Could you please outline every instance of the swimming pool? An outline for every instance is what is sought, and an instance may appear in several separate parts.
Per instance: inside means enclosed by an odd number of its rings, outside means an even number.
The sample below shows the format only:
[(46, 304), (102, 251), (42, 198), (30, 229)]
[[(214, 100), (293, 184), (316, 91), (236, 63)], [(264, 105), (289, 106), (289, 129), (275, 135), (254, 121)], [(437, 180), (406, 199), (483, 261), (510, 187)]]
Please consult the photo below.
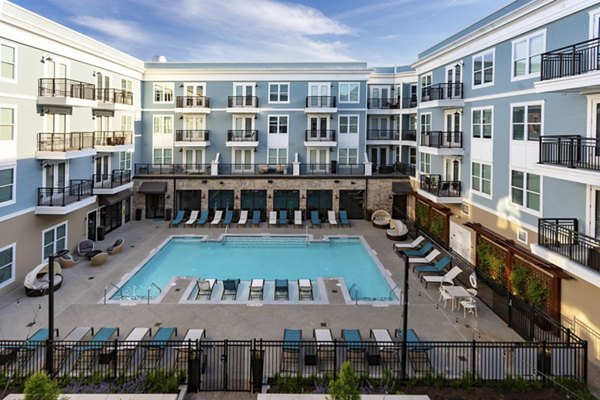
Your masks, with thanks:
[(390, 286), (391, 280), (384, 277), (383, 267), (363, 239), (359, 237), (341, 237), (331, 236), (319, 241), (313, 241), (309, 235), (223, 235), (220, 241), (210, 241), (203, 237), (188, 236), (171, 238), (130, 276), (110, 298), (111, 300), (156, 298), (175, 277), (202, 278), (250, 280), (256, 278), (268, 280), (285, 279), (292, 281), (299, 279), (311, 279), (314, 283), (317, 278), (343, 278), (346, 288), (357, 287), (349, 292), (352, 300), (384, 300), (391, 301), (397, 299)]

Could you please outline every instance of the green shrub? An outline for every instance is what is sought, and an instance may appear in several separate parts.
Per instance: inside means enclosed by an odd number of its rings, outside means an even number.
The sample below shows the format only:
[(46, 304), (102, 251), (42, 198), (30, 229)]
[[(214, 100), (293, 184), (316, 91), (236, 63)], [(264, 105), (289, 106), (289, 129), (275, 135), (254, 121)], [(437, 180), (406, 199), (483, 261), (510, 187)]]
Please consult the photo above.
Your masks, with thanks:
[(358, 387), (358, 380), (356, 375), (352, 368), (350, 361), (345, 361), (342, 365), (340, 373), (337, 379), (330, 381), (329, 387), (331, 398), (333, 400), (360, 400), (360, 393)]
[(57, 400), (60, 394), (60, 390), (56, 382), (55, 382), (47, 375), (45, 371), (41, 371), (32, 375), (26, 380), (24, 390), (25, 400)]

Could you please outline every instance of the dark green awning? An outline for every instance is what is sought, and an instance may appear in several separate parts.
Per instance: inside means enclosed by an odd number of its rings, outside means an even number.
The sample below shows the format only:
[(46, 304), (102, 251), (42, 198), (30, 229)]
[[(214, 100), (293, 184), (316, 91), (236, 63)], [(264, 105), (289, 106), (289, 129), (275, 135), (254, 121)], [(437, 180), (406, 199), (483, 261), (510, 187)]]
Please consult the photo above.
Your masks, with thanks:
[(152, 194), (164, 194), (167, 190), (167, 182), (143, 182), (139, 188), (138, 191), (139, 193)]

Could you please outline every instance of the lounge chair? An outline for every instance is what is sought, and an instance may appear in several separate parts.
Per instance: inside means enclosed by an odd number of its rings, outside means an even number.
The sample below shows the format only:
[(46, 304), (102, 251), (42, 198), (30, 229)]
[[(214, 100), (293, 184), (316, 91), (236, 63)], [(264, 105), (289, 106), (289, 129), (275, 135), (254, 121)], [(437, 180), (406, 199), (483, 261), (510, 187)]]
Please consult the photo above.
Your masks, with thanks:
[(240, 212), (240, 216), (238, 221), (237, 224), (238, 228), (241, 224), (241, 226), (246, 226), (247, 221), (248, 217), (248, 210), (241, 210)]
[(271, 211), (269, 214), (269, 223), (268, 221), (269, 226), (276, 226), (277, 224), (277, 212), (275, 211)]
[(54, 370), (58, 372), (64, 369), (68, 372), (71, 370), (75, 362), (73, 348), (82, 340), (86, 337), (93, 335), (94, 331), (92, 327), (76, 327), (60, 341), (56, 341), (54, 344)]
[(196, 222), (198, 218), (199, 210), (192, 210), (190, 215), (189, 219), (185, 222), (184, 227), (188, 226), (193, 227), (193, 226)]
[[(431, 349), (428, 345), (424, 345), (413, 329), (409, 328), (407, 331), (407, 338), (406, 338), (409, 357), (413, 371), (417, 373), (432, 373), (432, 367), (427, 351)], [(397, 329), (395, 333), (397, 338), (403, 339), (403, 332), (401, 329)]]
[(330, 227), (334, 226), (338, 228), (338, 224), (336, 218), (335, 213), (333, 210), (329, 210), (328, 213), (328, 222)]
[[(175, 337), (177, 334), (177, 328), (161, 327), (155, 333), (151, 340), (144, 342), (143, 346), (146, 348), (141, 364), (141, 370), (154, 370), (158, 367), (162, 367), (159, 364), (167, 344), (175, 334)], [(173, 361), (169, 359), (167, 362)]]
[(180, 223), (182, 223), (184, 219), (185, 215), (185, 211), (183, 210), (179, 210), (177, 213), (176, 217), (171, 222), (170, 220), (169, 227), (175, 226), (173, 227), (178, 227)]
[(435, 275), (422, 275), (420, 279), (425, 282), (425, 285), (427, 289), (429, 283), (445, 284), (454, 285), (453, 279), (455, 279), (462, 271), (459, 266), (455, 266), (443, 276)]
[(302, 227), (303, 225), (302, 211), (300, 210), (295, 210), (294, 213), (294, 227), (298, 227), (296, 226)]
[(285, 329), (283, 339), (284, 343), (282, 347), (282, 354), (280, 370), (282, 372), (290, 372), (294, 373), (298, 372), (300, 365), (300, 355), (302, 335), (302, 331), (294, 329)]
[(362, 340), (362, 338), (359, 330), (355, 329), (342, 329), (341, 334), (343, 340), (348, 343), (345, 344), (346, 350), (346, 359), (351, 362), (354, 371), (359, 372), (364, 372), (366, 369), (366, 347)]
[(332, 372), (335, 367), (335, 359), (336, 355), (332, 335), (330, 329), (314, 329), (313, 334), (316, 342), (317, 352), (316, 351), (318, 371), (323, 371)]
[(264, 286), (264, 280), (262, 279), (252, 279), (250, 284), (249, 295), (249, 300), (263, 300)]
[[(49, 263), (45, 263), (37, 266), (31, 271), (26, 276), (23, 283), (26, 295), (32, 297), (37, 297), (46, 295), (49, 290)], [(63, 277), (61, 274), (61, 268), (60, 263), (55, 261), (53, 265), (54, 273), (54, 291), (58, 290), (62, 286)]]
[(76, 258), (69, 254), (62, 256), (58, 258), (58, 263), (60, 264), (61, 268), (69, 268), (74, 266), (78, 263), (79, 259), (80, 258)]
[(373, 225), (377, 228), (383, 229), (387, 229), (391, 220), (391, 216), (387, 211), (383, 210), (377, 210), (372, 214), (371, 218)]
[(288, 280), (286, 279), (276, 279), (275, 282), (275, 290), (274, 299), (277, 300), (289, 300), (289, 295)]
[(72, 350), (77, 352), (77, 356), (73, 368), (75, 373), (79, 374), (89, 369), (97, 362), (104, 364), (108, 363), (112, 360), (99, 360), (99, 356), (102, 350), (107, 344), (112, 343), (111, 341), (114, 337), (119, 335), (119, 328), (113, 327), (101, 327), (89, 341), (82, 342), (81, 346), (75, 346)]
[(128, 369), (129, 365), (133, 360), (134, 355), (140, 347), (140, 342), (146, 339), (147, 336), (151, 336), (151, 329), (147, 327), (137, 327), (132, 329), (125, 339), (118, 344), (117, 351), (117, 355), (118, 363), (117, 367), (119, 371), (124, 372)]
[(233, 210), (227, 210), (225, 214), (224, 220), (223, 220), (222, 224), (223, 226), (227, 226), (231, 225), (233, 217)]
[(223, 211), (221, 210), (216, 210), (212, 221), (210, 222), (210, 226), (214, 226), (218, 227), (221, 221), (223, 215)]
[(386, 230), (386, 235), (388, 239), (398, 241), (406, 240), (408, 233), (408, 229), (402, 221), (393, 219), (390, 222), (390, 229)]
[(112, 245), (107, 248), (106, 252), (110, 255), (114, 255), (122, 251), (124, 247), (124, 240), (123, 238), (119, 238), (115, 240), (115, 241)]
[(441, 259), (437, 261), (434, 265), (417, 265), (413, 266), (414, 270), (419, 274), (430, 273), (435, 273), (440, 274), (445, 268), (451, 264), (451, 260), (447, 255)]
[(90, 265), (93, 266), (100, 266), (104, 264), (108, 259), (108, 253), (104, 252), (102, 252), (97, 254), (90, 259)]
[(77, 251), (79, 256), (84, 256), (88, 253), (94, 250), (94, 242), (88, 239), (81, 241), (78, 246)]
[(424, 236), (420, 236), (410, 243), (398, 243), (393, 245), (393, 247), (396, 251), (414, 249), (421, 245), (421, 243), (425, 240)]
[(210, 300), (211, 295), (217, 279), (206, 279), (204, 280), (197, 280), (196, 283), (197, 291), (196, 296), (196, 300), (203, 298)]
[(311, 216), (311, 223), (312, 227), (319, 226), (317, 227), (321, 227), (321, 222), (319, 216), (319, 214), (317, 210), (312, 210), (310, 214)]
[(259, 227), (260, 226), (260, 222), (261, 214), (260, 210), (253, 210), (251, 225)]
[(279, 213), (279, 226), (287, 227), (287, 210), (280, 210)]
[(403, 250), (404, 254), (405, 254), (409, 257), (421, 257), (423, 256), (433, 249), (433, 243), (429, 242), (419, 249), (417, 250)]
[(298, 282), (299, 296), (299, 300), (313, 300), (313, 295), (312, 284), (310, 279), (299, 279)]
[(227, 297), (233, 297), (233, 300), (236, 300), (237, 296), (237, 292), (240, 281), (239, 279), (225, 279), (227, 280), (223, 280), (223, 285), (224, 291), (223, 289), (222, 299), (225, 299)]
[(339, 212), (340, 224), (343, 228), (343, 226), (347, 226), (350, 227), (351, 225), (351, 223), (349, 219), (348, 218), (346, 210), (340, 210)]
[(380, 358), (384, 365), (394, 371), (398, 370), (399, 368), (398, 348), (395, 345), (387, 329), (370, 329), (370, 337), (374, 339), (378, 346)]
[(209, 211), (207, 210), (202, 210), (200, 214), (200, 216), (196, 223), (197, 226), (205, 226), (208, 221)]
[(42, 328), (26, 339), (25, 343), (21, 342), (8, 343), (4, 343), (0, 349), (0, 370), (3, 369), (6, 373), (10, 370), (14, 370), (14, 372), (21, 373), (25, 366), (31, 359), (34, 353), (39, 349), (45, 347), (49, 332), (47, 328)]
[[(435, 249), (434, 248), (431, 252), (424, 257), (409, 257), (408, 261), (410, 265), (411, 264), (419, 263), (424, 264), (429, 264), (434, 262), (435, 258), (441, 254), (439, 250)], [(413, 270), (414, 272), (414, 268), (413, 266)]]
[[(195, 350), (197, 342), (206, 337), (206, 331), (203, 329), (194, 329), (188, 329), (184, 338), (181, 345), (176, 348), (176, 352), (177, 352), (175, 365), (181, 370), (186, 370), (188, 366), (189, 356), (192, 346)], [(205, 367), (203, 364), (202, 371)], [(205, 361), (202, 362), (205, 364)]]

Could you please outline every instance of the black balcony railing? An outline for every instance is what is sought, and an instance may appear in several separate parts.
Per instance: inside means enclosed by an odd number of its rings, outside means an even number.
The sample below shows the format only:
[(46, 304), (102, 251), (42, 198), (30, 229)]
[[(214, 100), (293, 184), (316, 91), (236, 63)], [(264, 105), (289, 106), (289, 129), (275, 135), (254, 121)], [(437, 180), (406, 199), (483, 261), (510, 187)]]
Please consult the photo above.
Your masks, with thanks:
[(410, 130), (402, 130), (401, 135), (401, 140), (406, 141), (415, 141), (416, 143), (416, 138), (417, 132), (418, 131), (409, 129)]
[(135, 174), (138, 175), (199, 175), (210, 173), (211, 168), (211, 164), (192, 163), (178, 164), (150, 164), (144, 163), (142, 164), (135, 164)]
[(96, 146), (107, 146), (128, 145), (132, 144), (132, 138), (133, 136), (131, 131), (98, 131), (94, 133), (94, 142)]
[(398, 131), (396, 130), (371, 129), (367, 130), (367, 140), (398, 140), (400, 135)]
[(368, 109), (400, 109), (400, 98), (369, 98), (367, 105)]
[(306, 108), (336, 108), (336, 96), (307, 96), (305, 104)]
[(120, 89), (113, 89), (108, 88), (104, 89), (97, 89), (96, 95), (96, 99), (100, 102), (120, 104), (129, 105), (133, 105), (133, 94), (132, 92)]
[(583, 138), (579, 136), (571, 135), (573, 136), (544, 136), (540, 137), (539, 146), (539, 163), (562, 166), (572, 168), (600, 171), (600, 139), (596, 138)]
[(336, 130), (305, 130), (305, 141), (309, 142), (332, 141), (336, 141)]
[(335, 161), (328, 163), (303, 163), (300, 167), (300, 174), (303, 175), (350, 175), (348, 176), (364, 175), (365, 171), (364, 164), (340, 164)]
[(462, 132), (458, 131), (451, 132), (439, 131), (430, 131), (426, 132), (422, 132), (420, 145), (422, 146), (436, 148), (462, 148)]
[(401, 174), (414, 177), (416, 176), (416, 165), (412, 164), (398, 163), (394, 166), (396, 167), (396, 171)]
[(38, 151), (55, 151), (62, 152), (89, 149), (94, 148), (94, 132), (73, 132), (69, 133), (38, 133)]
[(110, 189), (118, 187), (131, 182), (131, 171), (127, 170), (113, 170), (111, 174), (94, 174), (92, 178), (94, 185), (94, 189)]
[(176, 101), (176, 108), (210, 108), (210, 98), (203, 96), (177, 96)]
[(228, 96), (228, 108), (255, 108), (259, 107), (259, 100), (257, 96)]
[(421, 100), (422, 102), (438, 100), (446, 100), (463, 99), (463, 83), (442, 83), (440, 84), (433, 85), (431, 86), (423, 87), (421, 93)]
[(39, 80), (38, 95), (44, 97), (66, 97), (89, 100), (96, 100), (96, 90), (94, 84), (63, 78), (40, 78)]
[(595, 38), (548, 52), (542, 54), (541, 73), (541, 81), (585, 74), (589, 72), (600, 70), (600, 38)]
[(263, 164), (241, 163), (233, 163), (229, 164), (223, 163), (219, 163), (218, 170), (218, 175), (247, 175), (251, 176), (256, 175), (285, 175), (293, 173), (293, 164)]
[(62, 207), (80, 201), (85, 198), (90, 197), (92, 194), (93, 180), (70, 180), (70, 186), (62, 187), (46, 187), (38, 188), (38, 206), (49, 206)]
[(578, 232), (579, 228), (578, 220), (574, 218), (540, 218), (538, 221), (538, 244), (553, 251), (594, 270), (600, 273), (600, 240), (580, 233)]
[(200, 130), (194, 129), (196, 130), (176, 130), (176, 141), (184, 142), (188, 142), (209, 141), (209, 130)]
[(234, 142), (254, 142), (258, 141), (258, 130), (228, 130), (227, 141)]
[(418, 107), (417, 106), (418, 103), (416, 98), (403, 98), (402, 101), (402, 108), (405, 109)]
[(430, 175), (420, 175), (420, 189), (432, 194), (437, 197), (461, 197), (461, 181), (443, 181), (441, 175), (435, 174)]

